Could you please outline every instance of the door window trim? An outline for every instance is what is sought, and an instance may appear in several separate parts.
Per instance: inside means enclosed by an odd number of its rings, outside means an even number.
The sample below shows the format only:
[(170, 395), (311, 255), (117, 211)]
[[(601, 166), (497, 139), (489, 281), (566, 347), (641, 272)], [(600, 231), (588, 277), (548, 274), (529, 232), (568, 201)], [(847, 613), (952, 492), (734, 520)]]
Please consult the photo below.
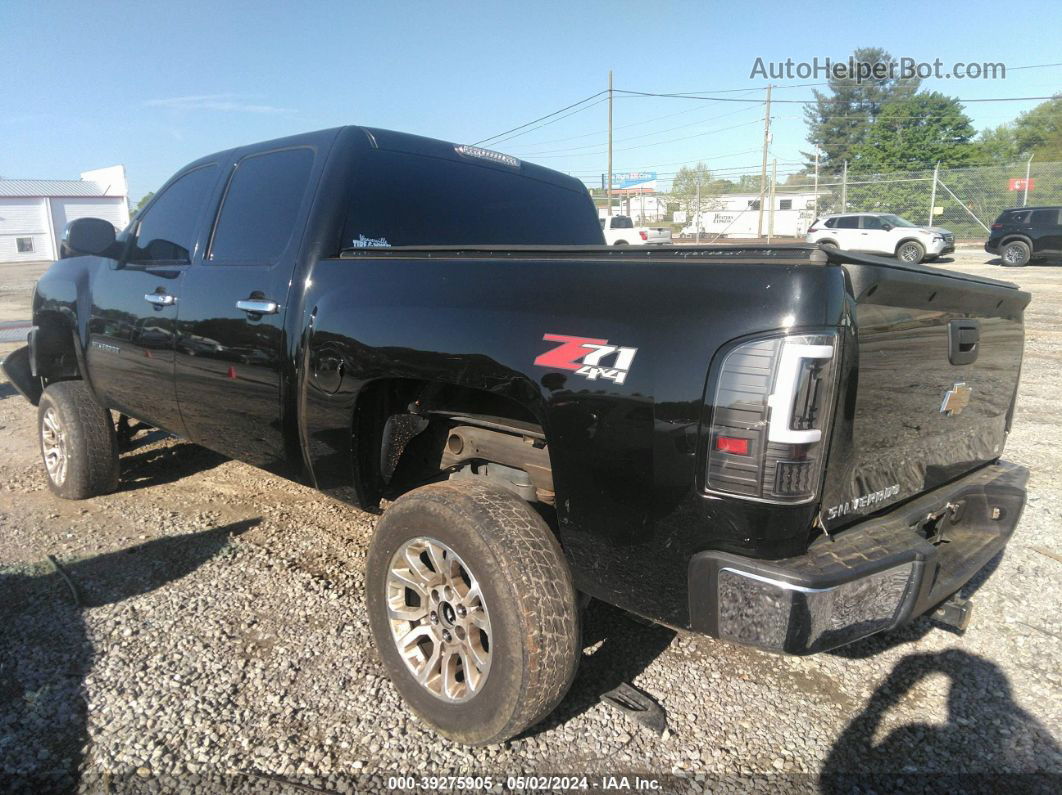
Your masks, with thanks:
[(135, 265), (146, 269), (161, 267), (170, 270), (187, 268), (196, 262), (201, 248), (201, 232), (205, 213), (216, 191), (219, 174), (215, 176), (215, 180), (195, 222), (195, 234), (192, 241), (193, 247), (189, 252), (188, 261), (168, 260), (136, 261), (130, 258), (132, 247), (136, 245), (143, 220), (162, 197), (176, 184), (190, 174), (208, 168), (222, 170), (217, 160), (197, 164), (175, 175), (155, 194), (144, 208), (136, 213), (129, 226), (119, 239), (122, 243), (122, 252), (119, 262), (123, 265)]
[[(251, 266), (272, 267), (281, 262), (296, 240), (302, 240), (296, 233), (299, 227), (298, 219), (302, 218), (307, 195), (311, 185), (315, 183), (315, 174), (318, 164), (318, 150), (316, 146), (305, 144), (298, 144), (263, 150), (249, 152), (238, 159), (230, 169), (213, 217), (208, 238), (201, 258), (197, 261), (201, 266), (210, 268), (232, 266), (246, 267)], [(313, 158), (296, 218), (296, 224), (283, 250), (269, 260), (227, 259), (215, 261), (211, 259), (216, 235), (229, 193), (242, 164), (250, 159), (288, 151), (301, 150), (309, 150)]]

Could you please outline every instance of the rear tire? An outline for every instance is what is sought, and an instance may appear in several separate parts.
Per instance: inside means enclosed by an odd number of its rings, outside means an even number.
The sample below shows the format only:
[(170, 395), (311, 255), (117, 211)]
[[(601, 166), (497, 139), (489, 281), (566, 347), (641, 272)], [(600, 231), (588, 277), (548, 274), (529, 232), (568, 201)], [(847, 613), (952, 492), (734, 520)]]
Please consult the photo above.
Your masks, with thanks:
[[(368, 555), (366, 585), (369, 616), (376, 647), (393, 683), (413, 711), (438, 732), (458, 742), (473, 745), (501, 743), (542, 719), (559, 703), (571, 685), (580, 655), (579, 617), (576, 594), (565, 558), (548, 524), (524, 501), (507, 491), (486, 484), (448, 482), (422, 487), (402, 496), (384, 513), (375, 530)], [(417, 641), (404, 640), (412, 632)]]
[(614, 244), (614, 246), (622, 246), (629, 245), (628, 241), (622, 240), (617, 240)]
[(1015, 240), (1004, 245), (1000, 252), (1001, 263), (1007, 267), (1021, 267), (1029, 264), (1031, 260), (1031, 249), (1029, 245), (1023, 241)]
[(38, 437), (49, 490), (65, 499), (78, 500), (109, 493), (117, 488), (119, 477), (117, 437), (109, 411), (99, 404), (84, 381), (72, 380), (51, 384), (43, 392), (38, 409)]
[(926, 251), (924, 246), (916, 241), (910, 240), (902, 243), (897, 247), (895, 255), (897, 260), (906, 264), (918, 264), (922, 262), (925, 257)]

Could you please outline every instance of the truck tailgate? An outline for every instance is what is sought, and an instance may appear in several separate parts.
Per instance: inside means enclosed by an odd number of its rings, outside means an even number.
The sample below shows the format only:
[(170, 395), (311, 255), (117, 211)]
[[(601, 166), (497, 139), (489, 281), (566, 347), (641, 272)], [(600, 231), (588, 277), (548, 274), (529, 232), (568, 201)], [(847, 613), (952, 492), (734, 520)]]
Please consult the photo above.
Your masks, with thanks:
[(840, 527), (958, 477), (1000, 456), (1008, 433), (1021, 366), (1023, 343), (1023, 311), (1031, 296), (1011, 285), (929, 267), (908, 266), (875, 258), (845, 256), (843, 262), (855, 301), (845, 344), (844, 362), (823, 490), (821, 518), (827, 530)]

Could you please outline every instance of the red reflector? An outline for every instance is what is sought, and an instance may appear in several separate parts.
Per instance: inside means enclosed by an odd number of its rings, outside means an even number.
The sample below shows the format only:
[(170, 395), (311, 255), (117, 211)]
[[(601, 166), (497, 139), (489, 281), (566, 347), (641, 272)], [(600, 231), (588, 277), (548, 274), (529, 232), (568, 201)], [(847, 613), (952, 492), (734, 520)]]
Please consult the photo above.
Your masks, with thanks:
[(749, 440), (741, 438), (724, 436), (720, 436), (716, 438), (716, 449), (721, 452), (740, 455), (749, 455)]
[(640, 236), (643, 241), (647, 241), (648, 239), (648, 234), (645, 230), (639, 232)]
[(816, 227), (812, 226), (807, 231), (808, 234), (819, 231)]

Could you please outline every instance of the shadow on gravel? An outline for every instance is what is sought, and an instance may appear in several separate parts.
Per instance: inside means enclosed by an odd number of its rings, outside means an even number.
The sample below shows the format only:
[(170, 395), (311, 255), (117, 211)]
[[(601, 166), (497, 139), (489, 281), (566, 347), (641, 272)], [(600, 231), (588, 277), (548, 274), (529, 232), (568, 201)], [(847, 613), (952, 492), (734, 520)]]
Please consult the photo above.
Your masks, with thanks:
[[(828, 654), (849, 659), (865, 659), (902, 644), (917, 642), (933, 630), (961, 634), (954, 629), (923, 615), (906, 625), (891, 631), (877, 634), (827, 652)], [(1005, 550), (999, 553), (965, 584), (958, 592), (963, 598), (970, 599), (998, 568), (1005, 554)], [(972, 622), (977, 622), (979, 618), (975, 604)]]
[[(1057, 792), (1060, 781), (1060, 750), (1048, 730), (1013, 701), (1010, 684), (1002, 670), (991, 661), (956, 648), (937, 653), (913, 654), (902, 659), (870, 699), (866, 708), (843, 730), (826, 759), (819, 782), (823, 793), (880, 792)], [(944, 674), (950, 681), (947, 724), (908, 723), (885, 733), (886, 715), (922, 680), (934, 674)]]
[[(594, 600), (585, 612), (583, 626), (583, 651), (578, 672), (569, 693), (549, 717), (526, 731), (521, 737), (531, 737), (550, 730), (581, 714), (598, 703), (601, 695), (626, 682), (630, 682), (646, 669), (670, 644), (676, 634), (673, 630), (657, 625), (644, 625), (634, 620), (624, 611)], [(633, 732), (639, 725), (631, 720), (627, 728)], [(625, 719), (617, 714), (616, 721)]]
[(169, 446), (123, 454), (120, 460), (121, 468), (121, 481), (120, 490), (125, 491), (134, 490), (167, 484), (216, 467), (228, 460), (224, 456), (192, 443), (183, 442)]
[(0, 400), (18, 395), (17, 391), (11, 383), (7, 382), (0, 382)]
[[(65, 564), (61, 567), (69, 582), (47, 562), (24, 571), (0, 567), (0, 792), (68, 791), (76, 788), (83, 749), (87, 741), (87, 704), (81, 688), (85, 677), (91, 669), (95, 652), (83, 620), (82, 609), (108, 605), (153, 591), (194, 571), (221, 551), (231, 538), (255, 526), (259, 520), (246, 520), (194, 534), (156, 539), (134, 547)], [(77, 604), (70, 588), (77, 592)]]

